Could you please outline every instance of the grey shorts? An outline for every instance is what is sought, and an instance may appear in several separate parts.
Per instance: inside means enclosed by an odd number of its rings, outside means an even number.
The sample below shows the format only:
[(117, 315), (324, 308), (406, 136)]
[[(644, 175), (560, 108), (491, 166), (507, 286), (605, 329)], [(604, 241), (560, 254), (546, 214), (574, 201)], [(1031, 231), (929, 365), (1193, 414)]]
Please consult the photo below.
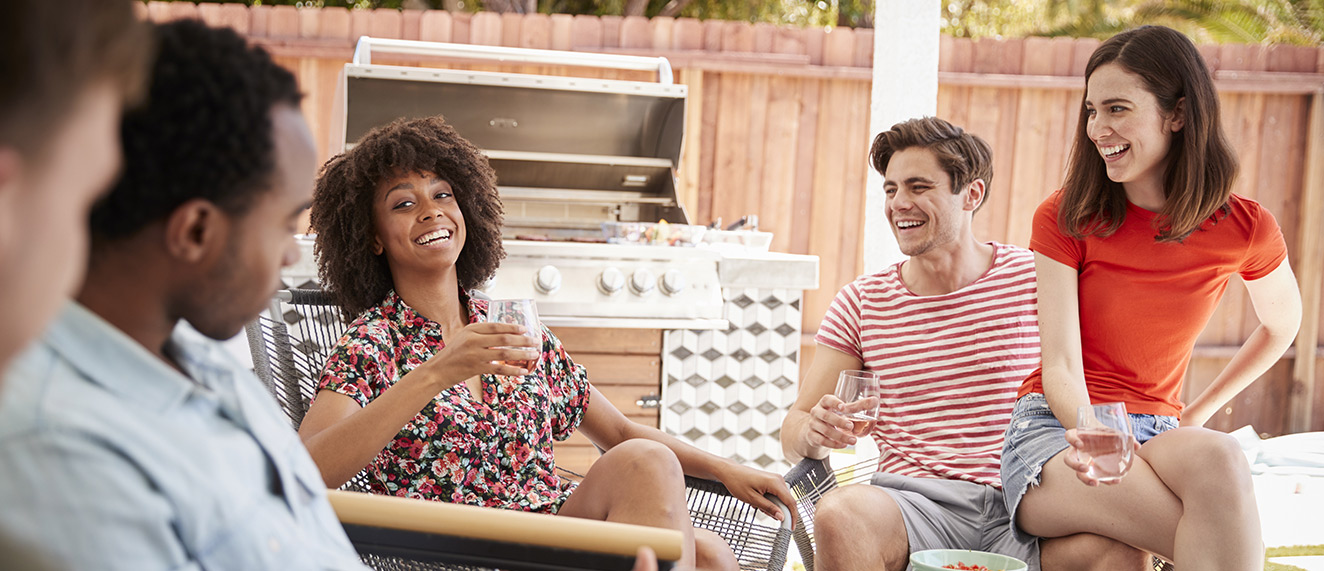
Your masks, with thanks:
[(1039, 571), (1039, 550), (1037, 538), (1019, 538), (1014, 532), (1001, 491), (995, 487), (964, 481), (908, 477), (876, 472), (870, 482), (887, 492), (899, 505), (905, 524), (911, 553), (929, 549), (973, 549), (1011, 556), (1026, 562), (1031, 571)]
[[(1020, 502), (1030, 485), (1038, 485), (1041, 480), (1042, 467), (1051, 459), (1069, 446), (1065, 438), (1065, 429), (1053, 414), (1043, 393), (1029, 393), (1016, 401), (1006, 435), (1002, 454), (1001, 475), (1007, 512), (1011, 515), (1013, 523)], [(1145, 414), (1129, 414), (1134, 435), (1141, 444), (1160, 434), (1177, 427), (1178, 421), (1177, 417)], [(1016, 534), (1021, 537), (1031, 537), (1017, 529)]]

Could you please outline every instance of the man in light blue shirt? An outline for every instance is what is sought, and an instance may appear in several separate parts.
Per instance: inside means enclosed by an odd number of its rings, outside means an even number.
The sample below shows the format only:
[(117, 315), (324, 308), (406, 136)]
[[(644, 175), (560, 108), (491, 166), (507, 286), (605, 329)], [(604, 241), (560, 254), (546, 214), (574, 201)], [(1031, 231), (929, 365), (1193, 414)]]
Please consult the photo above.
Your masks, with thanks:
[(320, 474), (297, 437), (258, 381), (211, 340), (230, 338), (265, 307), (278, 284), (280, 268), (299, 257), (293, 236), (311, 196), (317, 154), (298, 106), (300, 97), (294, 78), (234, 33), (185, 20), (158, 27), (159, 55), (154, 66), (148, 105), (125, 116), (122, 132), (126, 155), (124, 177), (91, 213), (92, 251), (85, 285), (36, 346), (18, 358), (7, 373), (0, 408), (0, 533), (66, 569), (224, 569), (228, 570), (363, 569), (328, 503)]

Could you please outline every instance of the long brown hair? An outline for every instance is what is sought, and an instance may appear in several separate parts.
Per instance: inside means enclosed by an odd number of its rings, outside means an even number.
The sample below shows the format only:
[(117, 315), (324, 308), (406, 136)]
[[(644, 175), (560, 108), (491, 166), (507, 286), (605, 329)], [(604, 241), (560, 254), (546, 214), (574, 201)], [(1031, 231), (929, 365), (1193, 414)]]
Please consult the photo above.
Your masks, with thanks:
[[(1180, 32), (1162, 26), (1143, 26), (1113, 36), (1098, 47), (1088, 61), (1085, 75), (1086, 85), (1093, 72), (1105, 64), (1114, 63), (1141, 78), (1147, 90), (1155, 96), (1161, 109), (1171, 114), (1182, 101), (1185, 123), (1174, 135), (1168, 154), (1164, 177), (1165, 204), (1156, 221), (1158, 232), (1156, 241), (1180, 242), (1216, 213), (1226, 214), (1232, 185), (1239, 166), (1221, 126), (1218, 100), (1210, 72), (1192, 42)], [(1119, 228), (1126, 215), (1127, 199), (1122, 185), (1108, 178), (1104, 162), (1087, 133), (1087, 110), (1082, 96), (1079, 119), (1058, 214), (1058, 226), (1066, 233), (1078, 239), (1088, 235), (1109, 236)]]

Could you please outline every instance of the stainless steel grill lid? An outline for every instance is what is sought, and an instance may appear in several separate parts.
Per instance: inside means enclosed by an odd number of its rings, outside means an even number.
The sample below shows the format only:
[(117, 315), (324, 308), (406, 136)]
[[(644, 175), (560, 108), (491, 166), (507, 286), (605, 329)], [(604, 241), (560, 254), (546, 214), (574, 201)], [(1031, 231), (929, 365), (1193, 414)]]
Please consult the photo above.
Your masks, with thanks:
[[(442, 115), (463, 136), (485, 151), (498, 175), (498, 184), (506, 209), (506, 238), (526, 233), (561, 238), (600, 235), (600, 223), (611, 221), (689, 223), (689, 219), (677, 200), (674, 178), (684, 136), (686, 87), (670, 83), (670, 70), (663, 59), (460, 45), (462, 59), (496, 59), (508, 63), (555, 60), (558, 64), (638, 69), (641, 60), (657, 67), (662, 83), (376, 65), (359, 56), (344, 69), (344, 141), (356, 141), (373, 128), (397, 119)], [(456, 45), (424, 42), (392, 42), (407, 45), (414, 53), (450, 56)]]

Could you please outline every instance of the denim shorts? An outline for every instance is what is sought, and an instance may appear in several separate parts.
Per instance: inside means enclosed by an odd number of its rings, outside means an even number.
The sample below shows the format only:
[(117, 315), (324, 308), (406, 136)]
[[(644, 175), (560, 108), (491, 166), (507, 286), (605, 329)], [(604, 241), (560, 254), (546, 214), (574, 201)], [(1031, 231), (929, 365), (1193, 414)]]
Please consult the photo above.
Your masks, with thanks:
[[(1001, 461), (1001, 474), (1004, 496), (1012, 523), (1016, 521), (1017, 507), (1030, 485), (1039, 485), (1042, 467), (1051, 459), (1069, 446), (1065, 438), (1065, 429), (1053, 414), (1044, 395), (1040, 393), (1031, 393), (1017, 399), (1005, 437)], [(1178, 418), (1170, 416), (1143, 414), (1129, 414), (1134, 436), (1142, 444), (1162, 433), (1178, 426)], [(1030, 537), (1016, 527), (1017, 533), (1023, 537)]]

